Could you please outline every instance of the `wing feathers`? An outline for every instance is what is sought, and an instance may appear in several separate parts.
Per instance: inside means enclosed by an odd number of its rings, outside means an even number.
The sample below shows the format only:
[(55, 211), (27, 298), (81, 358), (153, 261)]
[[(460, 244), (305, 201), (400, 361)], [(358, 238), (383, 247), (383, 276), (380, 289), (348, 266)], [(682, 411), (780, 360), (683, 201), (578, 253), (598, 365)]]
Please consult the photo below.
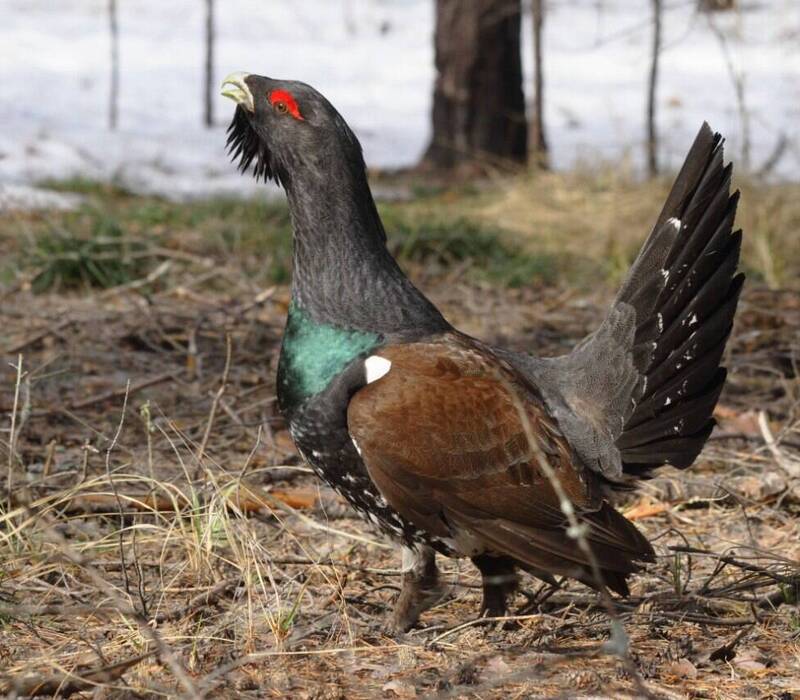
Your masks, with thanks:
[[(379, 353), (392, 363), (389, 373), (355, 393), (348, 408), (348, 428), (376, 485), (391, 506), (407, 519), (469, 557), (485, 552), (510, 556), (533, 570), (573, 576), (594, 586), (587, 558), (567, 534), (568, 522), (559, 505), (559, 499), (538, 461), (544, 457), (557, 475), (581, 521), (587, 525), (587, 540), (608, 576), (602, 577), (614, 590), (625, 592), (625, 576), (639, 569), (637, 562), (652, 560), (652, 547), (636, 528), (601, 499), (598, 478), (579, 461), (540, 400), (524, 379), (487, 349), (464, 337), (448, 334), (436, 340), (385, 347)], [(520, 419), (520, 403), (527, 414), (536, 447), (531, 444)]]

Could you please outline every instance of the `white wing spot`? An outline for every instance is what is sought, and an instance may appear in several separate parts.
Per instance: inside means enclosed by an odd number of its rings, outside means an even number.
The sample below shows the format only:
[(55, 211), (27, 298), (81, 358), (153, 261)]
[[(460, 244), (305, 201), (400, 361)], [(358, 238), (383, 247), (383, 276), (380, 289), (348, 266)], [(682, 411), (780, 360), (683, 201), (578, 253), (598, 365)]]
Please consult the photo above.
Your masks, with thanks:
[(676, 230), (680, 230), (682, 225), (681, 220), (677, 218), (673, 217), (670, 217), (672, 218), (668, 219), (667, 223), (673, 226)]
[(364, 363), (366, 376), (366, 380), (367, 384), (376, 381), (388, 373), (391, 368), (392, 364), (388, 359), (375, 355), (374, 355), (367, 358)]

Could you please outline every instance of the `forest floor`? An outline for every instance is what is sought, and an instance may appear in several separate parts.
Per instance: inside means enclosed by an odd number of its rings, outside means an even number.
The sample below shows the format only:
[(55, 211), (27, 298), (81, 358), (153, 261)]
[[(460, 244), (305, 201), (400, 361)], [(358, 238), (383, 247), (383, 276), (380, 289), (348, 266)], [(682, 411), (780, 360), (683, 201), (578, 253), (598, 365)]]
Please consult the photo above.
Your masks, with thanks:
[[(7, 215), (0, 225), (0, 696), (92, 694), (96, 697), (489, 698), (537, 697), (800, 698), (800, 431), (798, 361), (800, 318), (800, 186), (746, 187), (739, 221), (747, 233), (743, 267), (750, 275), (726, 358), (730, 378), (716, 413), (720, 424), (698, 462), (686, 474), (666, 470), (619, 506), (654, 542), (659, 560), (633, 579), (631, 598), (619, 601), (612, 620), (593, 591), (570, 582), (554, 592), (526, 577), (514, 602), (516, 626), (478, 619), (480, 580), (468, 562), (442, 561), (449, 593), (410, 634), (390, 639), (381, 629), (398, 589), (399, 556), (300, 462), (275, 407), (274, 374), (288, 298), (289, 223), (281, 204), (219, 200), (178, 205), (82, 180), (50, 184), (86, 198), (78, 211)], [(417, 282), (460, 329), (488, 340), (544, 354), (561, 353), (594, 328), (663, 200), (667, 183), (635, 184), (612, 172), (516, 179), (478, 188), (420, 189), (406, 182), (380, 183), (399, 197), (381, 205), (392, 248)]]

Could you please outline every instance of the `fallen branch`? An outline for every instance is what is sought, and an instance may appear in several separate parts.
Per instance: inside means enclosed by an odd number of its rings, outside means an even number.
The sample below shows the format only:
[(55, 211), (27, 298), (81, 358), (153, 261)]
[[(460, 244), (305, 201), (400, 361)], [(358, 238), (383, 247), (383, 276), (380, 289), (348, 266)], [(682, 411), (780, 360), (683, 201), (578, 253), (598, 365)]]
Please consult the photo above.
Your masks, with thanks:
[[(317, 499), (317, 491), (310, 489), (298, 489), (265, 491), (255, 486), (241, 485), (226, 497), (227, 504), (247, 515), (263, 511), (268, 511), (277, 506), (283, 505), (293, 509), (309, 509), (314, 507)], [(118, 512), (117, 498), (114, 493), (77, 493), (67, 494), (56, 500), (52, 498), (30, 504), (17, 497), (12, 500), (12, 506), (17, 507), (58, 506), (66, 513), (91, 513)], [(174, 498), (151, 493), (119, 491), (119, 497), (128, 511), (143, 512), (178, 512), (195, 506), (187, 496), (180, 494)], [(208, 504), (201, 501), (201, 507)]]
[[(161, 374), (142, 380), (127, 387), (117, 389), (102, 393), (74, 403), (70, 404), (69, 408), (72, 410), (77, 410), (86, 408), (90, 406), (108, 401), (130, 396), (144, 389), (166, 381), (170, 381), (174, 380), (174, 372), (166, 372)], [(54, 409), (53, 413), (59, 409)]]
[(770, 429), (765, 410), (760, 410), (758, 416), (758, 424), (766, 445), (772, 455), (780, 467), (792, 478), (800, 478), (800, 461), (791, 458), (783, 454), (778, 445)]
[(203, 608), (214, 604), (233, 590), (240, 584), (242, 580), (241, 576), (235, 576), (219, 582), (210, 589), (199, 594), (191, 599), (188, 604), (183, 607), (168, 611), (164, 611), (155, 615), (153, 619), (158, 624), (183, 619)]
[(50, 676), (30, 675), (24, 677), (8, 678), (0, 683), (0, 694), (4, 697), (34, 697), (39, 696), (62, 697), (69, 697), (74, 694), (94, 689), (98, 686), (112, 683), (120, 679), (125, 672), (147, 658), (152, 656), (156, 652), (152, 651), (116, 663), (98, 668), (66, 672)]

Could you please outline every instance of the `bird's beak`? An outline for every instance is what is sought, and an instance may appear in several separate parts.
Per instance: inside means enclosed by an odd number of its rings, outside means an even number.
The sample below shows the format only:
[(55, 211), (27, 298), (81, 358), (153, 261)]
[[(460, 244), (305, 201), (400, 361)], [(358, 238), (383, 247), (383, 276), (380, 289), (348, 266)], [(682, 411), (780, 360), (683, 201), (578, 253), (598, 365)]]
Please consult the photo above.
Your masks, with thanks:
[(221, 86), (221, 94), (233, 100), (251, 113), (255, 112), (253, 96), (245, 81), (249, 74), (244, 72), (234, 72), (227, 76), (224, 80)]

